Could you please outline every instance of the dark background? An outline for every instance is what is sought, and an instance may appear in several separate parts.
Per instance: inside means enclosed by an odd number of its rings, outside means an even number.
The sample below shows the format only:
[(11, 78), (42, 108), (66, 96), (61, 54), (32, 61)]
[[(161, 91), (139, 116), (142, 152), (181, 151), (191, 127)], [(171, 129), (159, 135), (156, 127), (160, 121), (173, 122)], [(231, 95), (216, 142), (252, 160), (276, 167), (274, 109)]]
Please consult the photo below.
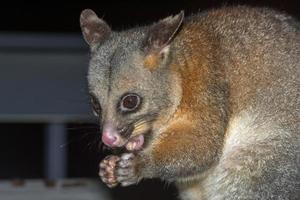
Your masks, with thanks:
[(158, 1), (153, 0), (149, 1), (138, 0), (134, 1), (130, 0), (124, 1), (111, 0), (107, 1), (92, 1), (84, 0), (86, 1), (69, 3), (62, 1), (58, 3), (53, 3), (56, 1), (41, 1), (38, 3), (31, 3), (23, 1), (9, 1), (14, 3), (10, 4), (1, 5), (0, 20), (1, 21), (0, 30), (3, 31), (58, 32), (80, 32), (78, 22), (80, 12), (86, 8), (90, 8), (97, 12), (98, 15), (104, 19), (111, 25), (113, 29), (118, 30), (141, 24), (145, 24), (169, 15), (177, 13), (181, 10), (185, 10), (187, 14), (193, 13), (210, 8), (214, 8), (226, 5), (239, 5), (266, 6), (287, 12), (299, 18), (300, 16), (299, 1), (295, 0), (226, 0), (181, 0), (166, 1), (162, 0)]
[[(12, 4), (1, 5), (0, 12), (0, 32), (68, 33), (76, 33), (80, 34), (80, 30), (78, 20), (81, 11), (86, 8), (90, 8), (97, 12), (98, 16), (103, 18), (115, 30), (120, 30), (134, 26), (148, 24), (163, 17), (177, 13), (181, 10), (185, 10), (187, 15), (200, 11), (225, 5), (238, 5), (242, 4), (256, 6), (268, 6), (288, 13), (300, 19), (300, 9), (299, 2), (295, 1), (270, 0), (266, 1), (261, 0), (253, 1), (223, 1), (217, 0), (155, 1), (118, 1), (114, 0), (106, 1), (99, 1), (86, 1), (69, 3), (65, 2), (43, 1), (36, 3), (30, 3), (23, 1), (10, 1)], [(5, 123), (7, 124), (0, 124), (1, 137), (0, 142), (0, 179), (31, 178), (43, 178), (44, 130), (44, 124), (18, 123), (20, 124)], [(100, 135), (97, 124), (89, 124), (77, 123), (68, 125), (68, 142), (63, 144), (63, 148), (67, 148), (69, 156), (68, 159), (68, 177), (97, 177), (98, 163), (105, 154), (98, 144)], [(176, 197), (176, 191), (171, 185), (162, 183), (156, 180), (144, 181), (140, 186), (125, 188), (119, 188), (112, 190), (112, 194), (118, 199), (122, 197), (128, 196), (132, 199), (170, 199)]]

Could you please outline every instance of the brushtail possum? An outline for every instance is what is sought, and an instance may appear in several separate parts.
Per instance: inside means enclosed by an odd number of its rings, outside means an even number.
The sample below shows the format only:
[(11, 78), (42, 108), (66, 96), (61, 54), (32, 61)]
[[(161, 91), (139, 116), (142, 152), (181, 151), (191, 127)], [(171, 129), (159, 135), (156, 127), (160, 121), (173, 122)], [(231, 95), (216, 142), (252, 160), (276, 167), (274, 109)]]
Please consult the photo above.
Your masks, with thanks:
[(89, 45), (91, 54), (88, 75), (88, 83), (94, 111), (103, 127), (102, 136), (103, 143), (112, 149), (123, 148), (127, 151), (120, 155), (111, 155), (101, 161), (99, 176), (110, 188), (117, 185), (126, 186), (134, 184), (145, 178), (158, 178), (175, 183), (178, 188), (180, 198), (184, 200), (255, 199), (300, 199), (300, 177), (299, 173), (300, 161), (300, 100), (299, 96), (300, 80), (300, 25), (293, 17), (267, 8), (253, 8), (242, 6), (214, 9), (184, 18), (184, 12), (163, 19), (151, 25), (141, 26), (118, 32), (112, 31), (110, 27), (91, 10), (83, 10), (79, 19), (84, 38)]

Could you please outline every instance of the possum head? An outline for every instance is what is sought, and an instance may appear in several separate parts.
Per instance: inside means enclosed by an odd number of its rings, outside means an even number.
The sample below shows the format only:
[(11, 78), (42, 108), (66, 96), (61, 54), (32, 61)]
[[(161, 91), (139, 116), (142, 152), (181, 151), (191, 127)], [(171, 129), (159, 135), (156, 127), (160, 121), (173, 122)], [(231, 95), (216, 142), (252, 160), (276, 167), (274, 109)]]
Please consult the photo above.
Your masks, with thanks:
[(90, 64), (88, 72), (88, 83), (92, 101), (93, 109), (103, 127), (102, 130), (102, 141), (108, 146), (112, 148), (117, 147), (125, 147), (131, 151), (143, 149), (145, 138), (154, 133), (158, 133), (164, 121), (171, 117), (180, 101), (180, 88), (174, 88), (177, 87), (174, 81), (176, 77), (170, 69), (172, 60), (172, 43), (182, 23), (183, 17), (183, 11), (177, 15), (168, 17), (150, 26), (141, 27), (135, 28), (120, 32), (113, 32), (110, 27), (91, 10), (88, 9), (81, 12), (80, 23), (84, 38), (90, 47), (91, 55)]

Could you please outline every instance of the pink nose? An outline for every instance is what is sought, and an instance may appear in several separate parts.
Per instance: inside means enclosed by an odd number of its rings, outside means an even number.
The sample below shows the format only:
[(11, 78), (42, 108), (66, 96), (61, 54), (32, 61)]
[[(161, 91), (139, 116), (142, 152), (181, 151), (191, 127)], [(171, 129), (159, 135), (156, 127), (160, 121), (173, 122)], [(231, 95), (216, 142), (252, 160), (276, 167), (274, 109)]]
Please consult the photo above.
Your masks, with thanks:
[(113, 134), (109, 132), (103, 132), (102, 136), (102, 140), (105, 145), (112, 147), (116, 145), (118, 139), (117, 135)]
[(116, 130), (115, 126), (111, 123), (107, 122), (108, 123), (105, 123), (103, 127), (102, 140), (104, 144), (110, 147), (114, 147), (118, 146), (120, 141), (120, 137), (117, 131)]

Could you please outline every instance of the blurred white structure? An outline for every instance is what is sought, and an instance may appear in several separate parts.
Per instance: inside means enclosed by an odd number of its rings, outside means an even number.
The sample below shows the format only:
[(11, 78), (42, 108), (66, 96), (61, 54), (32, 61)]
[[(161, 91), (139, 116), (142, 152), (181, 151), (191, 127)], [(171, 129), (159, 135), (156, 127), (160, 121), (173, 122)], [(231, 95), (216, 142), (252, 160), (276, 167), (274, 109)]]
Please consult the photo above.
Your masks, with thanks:
[(44, 181), (40, 180), (25, 180), (21, 182), (16, 182), (10, 181), (0, 182), (0, 199), (7, 200), (22, 200), (26, 199), (31, 200), (109, 200), (110, 198), (106, 190), (103, 189), (97, 180), (77, 179), (73, 179), (69, 180), (58, 180), (54, 182), (48, 183)]

